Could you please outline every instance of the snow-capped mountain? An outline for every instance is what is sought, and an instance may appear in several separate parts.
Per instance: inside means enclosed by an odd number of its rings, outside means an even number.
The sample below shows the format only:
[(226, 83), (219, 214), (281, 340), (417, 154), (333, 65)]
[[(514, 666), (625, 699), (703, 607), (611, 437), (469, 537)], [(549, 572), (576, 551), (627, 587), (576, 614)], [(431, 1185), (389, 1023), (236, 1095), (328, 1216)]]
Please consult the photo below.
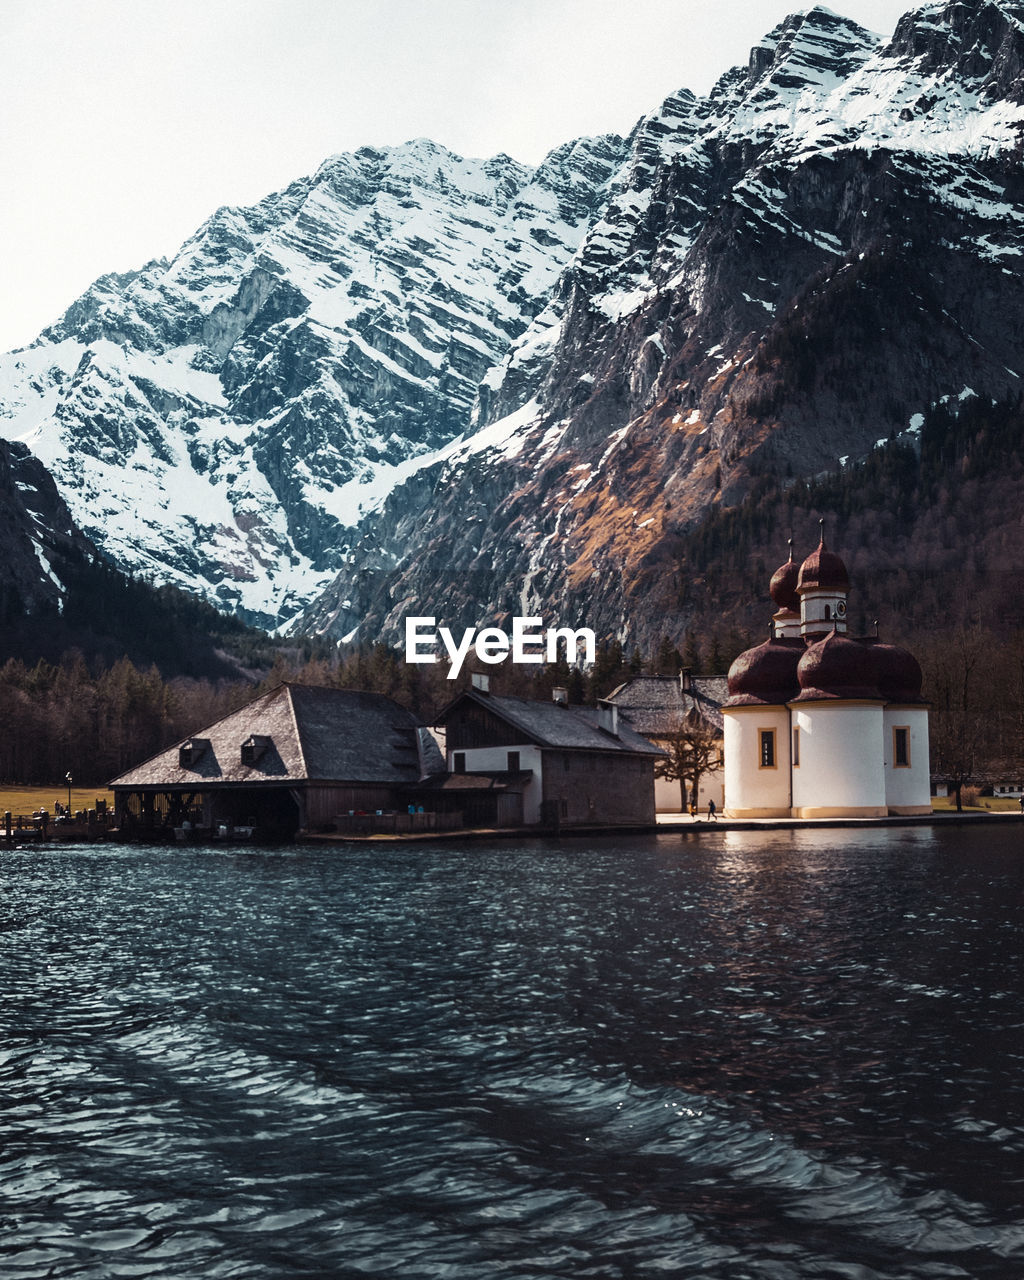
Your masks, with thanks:
[(1012, 397), (1024, 390), (1024, 5), (1014, 0), (956, 0), (912, 10), (887, 42), (820, 6), (785, 20), (752, 51), (748, 65), (726, 73), (706, 100), (680, 91), (638, 126), (601, 212), (543, 310), (484, 382), (478, 430), (399, 487), (363, 525), (348, 568), (307, 616), (307, 626), (341, 635), (399, 638), (405, 614), (433, 614), (453, 625), (483, 625), (511, 614), (536, 614), (649, 644), (686, 626), (678, 581), (695, 567), (678, 563), (679, 535), (714, 507), (735, 504), (765, 476), (780, 480), (835, 468), (892, 435), (913, 434), (928, 406), (969, 396)]
[(505, 157), (467, 161), (428, 141), (332, 157), (315, 173), (250, 208), (221, 208), (169, 261), (152, 262), (136, 273), (103, 277), (31, 346), (0, 359), (0, 435), (25, 442), (51, 472), (79, 525), (121, 568), (202, 592), (221, 606), (272, 626), (288, 620), (343, 564), (351, 525), (421, 457), (465, 431), (478, 383), (537, 314), (603, 201), (604, 186), (626, 153), (623, 139), (611, 137), (566, 144), (534, 170)]
[(363, 640), (400, 640), (407, 614), (432, 614), (452, 627), (536, 614), (647, 645), (687, 625), (683, 580), (701, 567), (680, 563), (681, 534), (771, 481), (834, 469), (892, 435), (912, 436), (929, 406), (975, 396), (1008, 399), (1024, 391), (1024, 1), (952, 0), (908, 12), (888, 42), (820, 6), (783, 21), (703, 99), (681, 89), (630, 134), (566, 145), (533, 171), (508, 159), (465, 161), (428, 142), (343, 156), (251, 209), (221, 209), (172, 260), (101, 280), (31, 347), (0, 359), (0, 435), (23, 440), (51, 471), (80, 526), (121, 566), (193, 588), (252, 619)]

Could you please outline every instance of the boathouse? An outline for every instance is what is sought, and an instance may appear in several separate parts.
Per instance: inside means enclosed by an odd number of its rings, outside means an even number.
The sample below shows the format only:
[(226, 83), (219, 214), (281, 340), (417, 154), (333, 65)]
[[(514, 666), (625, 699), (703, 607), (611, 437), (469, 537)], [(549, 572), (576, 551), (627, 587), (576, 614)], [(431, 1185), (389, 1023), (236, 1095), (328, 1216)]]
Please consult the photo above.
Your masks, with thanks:
[(156, 827), (251, 833), (270, 839), (288, 838), (300, 830), (321, 830), (336, 826), (339, 816), (409, 808), (408, 789), (433, 772), (444, 770), (443, 759), (428, 731), (413, 714), (382, 694), (285, 683), (110, 782), (121, 830)]
[(562, 699), (547, 702), (493, 695), (478, 676), (480, 684), (456, 697), (437, 719), (446, 730), (447, 789), (461, 789), (464, 810), (474, 797), (474, 812), (481, 825), (645, 825), (655, 822), (654, 765), (662, 751), (627, 725), (612, 702), (601, 702), (597, 708), (571, 707)]

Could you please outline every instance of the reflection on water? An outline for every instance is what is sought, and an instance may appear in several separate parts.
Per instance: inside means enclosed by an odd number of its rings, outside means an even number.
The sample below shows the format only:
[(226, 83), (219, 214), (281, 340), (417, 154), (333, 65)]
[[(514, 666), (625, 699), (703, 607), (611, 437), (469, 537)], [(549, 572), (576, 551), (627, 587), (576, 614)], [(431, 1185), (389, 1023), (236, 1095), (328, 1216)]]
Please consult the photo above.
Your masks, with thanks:
[(13, 851), (0, 854), (0, 974), (3, 996), (0, 1274), (15, 1277), (212, 1277), (589, 1278), (690, 1277), (696, 1280), (942, 1277), (1000, 1280), (1024, 1275), (1024, 1022), (1022, 850), (1014, 827), (970, 832), (924, 828), (756, 833), (724, 831), (508, 845), (224, 851), (99, 848)]
[[(727, 829), (713, 835), (719, 837), (726, 849), (744, 849), (755, 853), (784, 851), (787, 855), (801, 851), (829, 854), (835, 850), (852, 849), (866, 854), (871, 848), (880, 853), (890, 852), (906, 845), (938, 847), (950, 832), (937, 832), (933, 826), (909, 826), (892, 828), (809, 828), (790, 830)], [(700, 834), (688, 838), (701, 840)]]

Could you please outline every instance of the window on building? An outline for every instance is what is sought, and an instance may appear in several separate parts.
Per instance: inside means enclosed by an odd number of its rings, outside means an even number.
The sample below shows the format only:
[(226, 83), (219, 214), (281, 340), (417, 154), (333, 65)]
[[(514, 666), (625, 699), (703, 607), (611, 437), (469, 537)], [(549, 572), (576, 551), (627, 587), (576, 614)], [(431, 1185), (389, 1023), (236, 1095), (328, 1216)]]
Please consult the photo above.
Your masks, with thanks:
[(466, 771), (466, 756), (465, 752), (454, 752), (452, 757), (453, 761), (453, 772), (457, 774), (464, 774)]
[(520, 751), (508, 751), (507, 756), (507, 768), (509, 772), (519, 772), (521, 767), (520, 760)]
[(762, 729), (758, 730), (759, 738), (759, 767), (763, 769), (774, 769), (776, 765), (776, 734), (774, 729)]
[(910, 767), (910, 729), (906, 726), (894, 726), (893, 731), (893, 761), (895, 767)]
[(799, 767), (800, 763), (800, 731), (799, 726), (794, 726), (792, 733), (792, 758), (794, 767)]

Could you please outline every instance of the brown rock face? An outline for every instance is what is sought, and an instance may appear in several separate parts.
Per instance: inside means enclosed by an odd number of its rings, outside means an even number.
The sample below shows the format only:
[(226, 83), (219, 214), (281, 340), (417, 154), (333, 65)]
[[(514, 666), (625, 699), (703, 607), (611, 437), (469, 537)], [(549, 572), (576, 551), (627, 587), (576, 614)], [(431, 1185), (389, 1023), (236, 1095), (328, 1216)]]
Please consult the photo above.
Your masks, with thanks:
[(464, 626), (534, 612), (647, 646), (687, 625), (677, 562), (678, 538), (712, 510), (737, 504), (764, 480), (816, 475), (867, 453), (877, 441), (913, 432), (928, 407), (969, 393), (1000, 399), (1019, 391), (1024, 323), (1024, 183), (1018, 158), (1024, 124), (1005, 108), (1022, 100), (1020, 4), (974, 1), (904, 19), (889, 46), (823, 9), (786, 20), (703, 101), (681, 92), (638, 127), (608, 203), (546, 308), (513, 350), (477, 412), (484, 433), (400, 489), (362, 528), (353, 563), (307, 618), (307, 625), (366, 638), (400, 639), (404, 614), (426, 612)]

